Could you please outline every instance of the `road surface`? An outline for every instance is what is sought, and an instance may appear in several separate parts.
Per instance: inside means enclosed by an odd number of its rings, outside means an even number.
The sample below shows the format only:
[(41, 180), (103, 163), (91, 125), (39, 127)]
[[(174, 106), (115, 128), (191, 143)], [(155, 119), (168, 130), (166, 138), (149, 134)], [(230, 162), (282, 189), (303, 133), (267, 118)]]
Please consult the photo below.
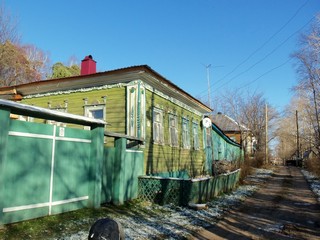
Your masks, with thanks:
[(202, 231), (194, 234), (194, 239), (206, 240), (207, 239), (230, 239), (234, 240), (251, 239), (271, 239), (275, 240), (286, 239), (306, 239), (311, 240), (316, 239), (320, 240), (320, 205), (314, 194), (310, 189), (299, 168), (292, 167), (279, 166), (275, 170), (273, 175), (268, 180), (254, 195), (248, 198), (238, 206), (231, 209), (217, 224)]

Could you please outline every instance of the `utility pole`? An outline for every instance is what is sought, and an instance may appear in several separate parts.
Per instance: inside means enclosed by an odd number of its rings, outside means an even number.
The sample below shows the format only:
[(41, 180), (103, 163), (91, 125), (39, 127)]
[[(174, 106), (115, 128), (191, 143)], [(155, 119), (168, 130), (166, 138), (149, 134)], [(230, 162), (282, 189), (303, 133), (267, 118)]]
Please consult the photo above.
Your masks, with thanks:
[(265, 106), (265, 164), (268, 164), (268, 107), (266, 103)]
[(210, 74), (209, 69), (211, 66), (211, 64), (209, 64), (205, 66), (206, 68), (207, 77), (208, 87), (208, 104), (211, 109), (211, 103), (210, 88), (211, 90), (210, 81)]
[(298, 116), (298, 110), (296, 110), (296, 123), (297, 139), (297, 162), (300, 157), (300, 144), (299, 135), (299, 131)]
[(213, 68), (220, 67), (224, 67), (220, 65), (218, 66), (213, 66), (210, 64), (204, 65), (206, 64), (202, 64), (206, 69), (207, 80), (208, 88), (208, 105), (211, 109), (211, 93), (210, 78), (210, 68), (213, 67)]

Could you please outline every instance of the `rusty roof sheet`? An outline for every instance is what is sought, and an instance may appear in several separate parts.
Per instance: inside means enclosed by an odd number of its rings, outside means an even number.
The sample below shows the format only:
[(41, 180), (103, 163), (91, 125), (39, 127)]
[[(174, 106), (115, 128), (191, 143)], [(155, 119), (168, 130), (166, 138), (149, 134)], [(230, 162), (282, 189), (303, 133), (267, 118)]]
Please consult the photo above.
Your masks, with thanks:
[(248, 131), (249, 129), (245, 126), (242, 124), (237, 123), (235, 120), (228, 116), (224, 114), (220, 113), (212, 115), (210, 117), (213, 123), (215, 123), (222, 131), (227, 132), (233, 132)]

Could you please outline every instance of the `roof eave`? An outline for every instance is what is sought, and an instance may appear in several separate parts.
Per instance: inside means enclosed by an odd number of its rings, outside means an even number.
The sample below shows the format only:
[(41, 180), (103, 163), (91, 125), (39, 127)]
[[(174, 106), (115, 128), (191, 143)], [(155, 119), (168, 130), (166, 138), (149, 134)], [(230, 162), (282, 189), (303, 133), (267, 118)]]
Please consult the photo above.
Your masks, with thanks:
[(204, 114), (212, 111), (212, 109), (204, 104), (176, 85), (162, 76), (147, 65), (139, 65), (141, 66), (136, 66), (97, 73), (89, 75), (70, 77), (57, 79), (45, 80), (13, 86), (15, 91), (23, 96), (56, 91), (61, 91), (73, 89), (78, 89), (92, 87), (94, 82), (94, 86), (101, 86), (109, 84), (126, 83), (135, 80), (143, 80), (147, 81), (149, 85), (163, 91), (170, 96), (174, 96), (179, 100), (195, 108), (200, 112)]

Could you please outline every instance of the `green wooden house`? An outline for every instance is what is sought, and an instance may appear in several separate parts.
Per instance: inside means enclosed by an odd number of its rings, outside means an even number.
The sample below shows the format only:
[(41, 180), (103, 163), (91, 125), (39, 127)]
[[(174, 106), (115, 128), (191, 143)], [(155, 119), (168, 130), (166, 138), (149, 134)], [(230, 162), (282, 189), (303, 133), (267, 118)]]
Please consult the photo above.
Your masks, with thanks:
[[(143, 143), (133, 147), (144, 152), (144, 174), (149, 175), (180, 177), (185, 174), (191, 177), (210, 173), (210, 165), (212, 161), (205, 150), (207, 146), (207, 138), (210, 134), (211, 128), (206, 128), (202, 125), (202, 121), (207, 114), (213, 110), (146, 65), (136, 66), (96, 73), (96, 63), (91, 56), (85, 58), (82, 63), (80, 76), (40, 81), (0, 89), (7, 94), (13, 94), (15, 100), (20, 99), (21, 103), (42, 107), (103, 120), (107, 122), (106, 131), (125, 135), (141, 139)], [(105, 146), (112, 146), (114, 139), (106, 136), (105, 141)], [(47, 121), (52, 124), (65, 125), (62, 122)], [(37, 121), (37, 119), (25, 119), (31, 121)], [(131, 148), (130, 144), (126, 148)]]

